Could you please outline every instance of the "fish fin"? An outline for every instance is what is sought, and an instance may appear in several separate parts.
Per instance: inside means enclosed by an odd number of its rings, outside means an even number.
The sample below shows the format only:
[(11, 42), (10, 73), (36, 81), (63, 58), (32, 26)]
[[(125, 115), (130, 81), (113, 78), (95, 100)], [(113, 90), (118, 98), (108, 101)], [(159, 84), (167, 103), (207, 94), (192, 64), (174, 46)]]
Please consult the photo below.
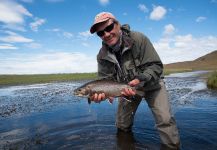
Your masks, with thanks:
[(123, 99), (129, 102), (133, 102), (132, 101), (124, 97), (120, 97)]
[(110, 104), (113, 104), (113, 101), (114, 99), (109, 98), (107, 99)]
[(88, 104), (91, 104), (91, 100), (92, 99), (88, 98)]

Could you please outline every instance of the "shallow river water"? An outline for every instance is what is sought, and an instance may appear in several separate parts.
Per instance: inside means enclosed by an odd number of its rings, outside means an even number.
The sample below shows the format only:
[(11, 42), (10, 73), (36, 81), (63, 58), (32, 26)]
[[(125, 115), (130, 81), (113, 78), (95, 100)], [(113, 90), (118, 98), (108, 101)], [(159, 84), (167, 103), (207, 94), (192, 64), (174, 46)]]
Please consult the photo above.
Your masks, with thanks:
[[(117, 107), (117, 100), (111, 105), (105, 101), (98, 104), (93, 103), (89, 106), (86, 99), (72, 96), (72, 90), (88, 81), (81, 81), (79, 82), (70, 82), (58, 83), (40, 84), (21, 86), (0, 87), (0, 149), (52, 149), (85, 149), (100, 149), (112, 149), (131, 149), (158, 150), (160, 146), (160, 142), (158, 134), (154, 125), (153, 117), (145, 101), (141, 102), (136, 114), (133, 129), (133, 134), (125, 135), (116, 135), (115, 118)], [(174, 74), (166, 77), (165, 80), (168, 91), (173, 112), (176, 119), (180, 134), (182, 146), (182, 150), (217, 150), (217, 91), (207, 89), (204, 79), (198, 76), (201, 72), (186, 73)]]

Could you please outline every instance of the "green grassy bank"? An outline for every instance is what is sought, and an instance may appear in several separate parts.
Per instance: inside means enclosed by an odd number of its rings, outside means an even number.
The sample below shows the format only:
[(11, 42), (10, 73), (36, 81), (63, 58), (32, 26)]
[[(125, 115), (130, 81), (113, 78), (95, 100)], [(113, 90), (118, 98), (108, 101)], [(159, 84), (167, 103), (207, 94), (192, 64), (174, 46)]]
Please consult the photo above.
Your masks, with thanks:
[[(97, 77), (97, 73), (70, 73), (68, 74), (43, 74), (25, 75), (0, 75), (0, 86), (20, 85), (30, 84), (41, 83), (59, 82), (70, 81), (80, 80), (91, 79), (96, 79)], [(171, 73), (180, 72), (184, 72), (188, 70), (181, 70), (173, 69), (171, 70), (165, 70), (164, 74), (167, 75)]]
[(16, 85), (27, 84), (41, 83), (58, 82), (68, 81), (79, 80), (90, 79), (94, 79), (98, 76), (97, 75), (96, 73), (74, 73), (70, 74), (45, 74), (27, 75), (0, 75), (0, 86)]
[(214, 71), (216, 72), (211, 73), (208, 78), (207, 82), (207, 86), (212, 89), (217, 89), (217, 71)]
[[(59, 82), (70, 81), (83, 80), (92, 79), (96, 79), (97, 77), (97, 73), (70, 73), (68, 74), (44, 74), (26, 75), (0, 75), (0, 86), (20, 85), (32, 84), (41, 83)], [(207, 80), (207, 86), (210, 88), (217, 89), (217, 71), (214, 72), (210, 74), (212, 75), (208, 75)], [(168, 75), (172, 73), (184, 72), (193, 71), (191, 70), (187, 70), (171, 69), (167, 69), (163, 71), (165, 75)]]

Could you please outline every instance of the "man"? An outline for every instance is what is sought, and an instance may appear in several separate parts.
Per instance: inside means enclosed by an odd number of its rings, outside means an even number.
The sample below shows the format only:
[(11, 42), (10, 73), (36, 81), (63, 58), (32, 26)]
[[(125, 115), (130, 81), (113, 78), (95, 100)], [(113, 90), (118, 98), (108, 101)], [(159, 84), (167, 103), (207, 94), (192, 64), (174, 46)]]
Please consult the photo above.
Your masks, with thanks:
[[(132, 103), (125, 100), (119, 100), (116, 124), (118, 131), (127, 132), (131, 131), (135, 114), (138, 106), (144, 97), (153, 114), (160, 137), (162, 145), (162, 149), (179, 149), (180, 141), (178, 131), (175, 120), (172, 115), (166, 90), (163, 79), (163, 65), (159, 57), (149, 39), (141, 33), (132, 31), (130, 31), (130, 27), (126, 25), (121, 26), (113, 14), (107, 12), (103, 12), (96, 15), (94, 22), (90, 29), (91, 34), (96, 33), (102, 40), (102, 47), (97, 55), (98, 69), (98, 76), (101, 78), (117, 80), (119, 82), (125, 82), (138, 90), (136, 92), (131, 89), (123, 89), (122, 93), (125, 98), (131, 99)], [(91, 101), (99, 102), (105, 99), (105, 93), (99, 93), (101, 94), (96, 94), (91, 97)], [(110, 98), (111, 101), (114, 98)]]

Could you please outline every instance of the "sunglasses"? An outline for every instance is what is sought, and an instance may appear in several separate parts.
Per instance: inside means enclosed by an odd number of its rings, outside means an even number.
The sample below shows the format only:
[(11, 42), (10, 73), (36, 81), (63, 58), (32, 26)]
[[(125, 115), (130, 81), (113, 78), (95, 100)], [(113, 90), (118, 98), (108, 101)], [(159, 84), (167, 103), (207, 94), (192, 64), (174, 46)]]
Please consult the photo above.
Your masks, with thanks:
[(113, 30), (115, 22), (114, 24), (114, 22), (108, 26), (103, 30), (97, 32), (97, 35), (101, 37), (104, 36), (105, 32), (109, 32)]

